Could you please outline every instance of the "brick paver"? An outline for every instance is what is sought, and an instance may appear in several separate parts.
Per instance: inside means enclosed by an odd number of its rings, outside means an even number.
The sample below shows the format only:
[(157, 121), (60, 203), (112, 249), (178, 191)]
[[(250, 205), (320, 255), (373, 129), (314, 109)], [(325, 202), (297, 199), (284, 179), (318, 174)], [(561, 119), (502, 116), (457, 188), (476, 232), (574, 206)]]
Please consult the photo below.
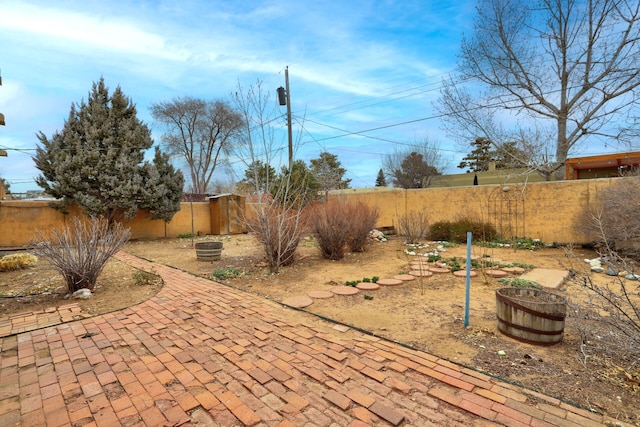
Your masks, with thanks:
[(588, 412), (530, 390), (523, 389), (428, 354), (346, 328), (333, 329), (333, 325), (310, 316), (303, 324), (293, 320), (290, 309), (260, 298), (172, 268), (152, 263), (122, 252), (116, 256), (137, 268), (152, 270), (163, 277), (166, 285), (155, 297), (142, 304), (121, 311), (78, 320), (78, 309), (70, 306), (0, 320), (0, 388), (0, 426), (36, 426), (195, 425), (207, 417), (213, 425), (278, 426), (324, 425), (329, 426), (461, 426), (611, 425), (615, 420)]

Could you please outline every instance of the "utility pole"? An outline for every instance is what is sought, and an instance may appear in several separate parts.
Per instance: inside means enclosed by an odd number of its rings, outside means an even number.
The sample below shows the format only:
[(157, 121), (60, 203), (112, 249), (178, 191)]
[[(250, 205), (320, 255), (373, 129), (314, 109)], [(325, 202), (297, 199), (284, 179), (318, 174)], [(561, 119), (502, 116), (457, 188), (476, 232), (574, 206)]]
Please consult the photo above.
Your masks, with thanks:
[(279, 105), (286, 105), (287, 107), (288, 138), (289, 173), (291, 173), (293, 166), (293, 155), (292, 132), (291, 112), (290, 91), (288, 73), (288, 65), (285, 69), (285, 88), (281, 87), (280, 86), (277, 90), (279, 102)]
[[(5, 119), (3, 114), (1, 112), (0, 114), (0, 125), (5, 125)], [(5, 151), (4, 154), (1, 153), (4, 150), (0, 150), (0, 156), (1, 155), (7, 156)], [(0, 87), (2, 84), (2, 77), (0, 72)]]

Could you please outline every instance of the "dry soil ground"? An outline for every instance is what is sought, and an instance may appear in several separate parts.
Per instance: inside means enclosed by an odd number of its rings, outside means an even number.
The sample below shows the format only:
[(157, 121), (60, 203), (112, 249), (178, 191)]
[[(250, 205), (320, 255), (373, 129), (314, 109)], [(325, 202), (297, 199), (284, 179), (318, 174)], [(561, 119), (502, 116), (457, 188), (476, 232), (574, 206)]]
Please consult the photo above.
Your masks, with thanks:
[[(504, 286), (495, 279), (485, 280), (480, 276), (471, 280), (469, 328), (464, 326), (465, 295), (465, 279), (443, 274), (373, 291), (361, 292), (353, 296), (335, 296), (329, 299), (317, 299), (303, 310), (437, 355), (570, 402), (581, 407), (634, 423), (640, 423), (639, 366), (629, 359), (629, 353), (619, 351), (620, 337), (593, 329), (588, 341), (582, 348), (584, 321), (571, 317), (566, 320), (564, 341), (551, 347), (524, 344), (502, 335), (496, 328), (495, 290)], [(191, 239), (175, 239), (130, 242), (125, 249), (133, 254), (206, 277), (223, 272), (241, 273), (238, 277), (216, 281), (281, 302), (293, 296), (304, 296), (311, 291), (327, 290), (347, 282), (376, 277), (389, 278), (409, 271), (409, 262), (415, 258), (405, 254), (405, 246), (399, 237), (392, 236), (388, 242), (369, 244), (364, 253), (350, 253), (341, 261), (329, 261), (321, 258), (316, 242), (311, 238), (303, 240), (299, 248), (297, 262), (275, 274), (269, 272), (260, 248), (251, 234), (222, 237), (224, 245), (221, 260), (212, 262), (197, 261)], [(149, 297), (158, 291), (160, 285), (138, 285), (131, 268), (113, 260), (102, 275), (93, 299), (81, 302), (82, 310), (92, 313), (114, 310)], [(34, 269), (0, 274), (0, 296), (34, 285), (28, 292), (48, 289), (54, 293), (44, 297), (0, 298), (0, 318), (12, 312), (31, 310), (35, 303), (44, 307), (64, 303), (62, 282), (41, 263)], [(581, 268), (582, 258), (595, 258), (594, 252), (580, 249), (575, 252), (576, 260), (561, 249), (547, 248), (535, 251), (500, 248), (490, 249), (473, 246), (474, 256), (490, 256), (503, 262), (528, 264), (541, 268)], [(578, 284), (568, 281), (556, 292), (576, 302), (584, 302), (589, 298)], [(458, 246), (442, 252), (443, 258), (465, 257), (466, 247)], [(606, 280), (606, 275), (599, 275), (598, 280)], [(637, 291), (637, 281), (632, 288)]]

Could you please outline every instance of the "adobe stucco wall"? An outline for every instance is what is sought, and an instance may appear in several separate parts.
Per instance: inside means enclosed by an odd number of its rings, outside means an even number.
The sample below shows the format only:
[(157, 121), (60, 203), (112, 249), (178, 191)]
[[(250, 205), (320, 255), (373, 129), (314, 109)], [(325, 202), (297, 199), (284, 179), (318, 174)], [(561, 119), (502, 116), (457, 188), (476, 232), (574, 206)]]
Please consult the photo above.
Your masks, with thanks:
[[(80, 214), (78, 210), (72, 210), (69, 215), (64, 215), (49, 206), (49, 201), (1, 201), (0, 206), (0, 247), (8, 247), (28, 245), (36, 229), (45, 230), (64, 225), (72, 216)], [(171, 222), (166, 224), (161, 220), (151, 220), (149, 214), (141, 213), (131, 220), (125, 221), (124, 224), (131, 229), (132, 239), (149, 239), (167, 237), (176, 237), (181, 234), (191, 233), (192, 216), (190, 203), (182, 203), (180, 211), (175, 214)], [(193, 210), (194, 228), (196, 233), (210, 234), (209, 202), (193, 202)]]
[[(398, 226), (398, 217), (412, 211), (425, 211), (430, 223), (468, 217), (496, 224), (495, 212), (503, 212), (508, 208), (501, 205), (499, 198), (505, 186), (499, 185), (476, 186), (409, 190), (390, 188), (344, 190), (332, 192), (330, 197), (362, 201), (368, 205), (376, 206), (381, 211), (377, 226)], [(508, 185), (511, 196), (519, 196), (520, 202), (516, 209), (519, 220), (523, 220), (524, 234), (517, 237), (538, 238), (545, 242), (570, 243), (584, 243), (597, 240), (598, 236), (587, 236), (576, 233), (574, 226), (580, 212), (594, 205), (599, 191), (608, 186), (615, 180), (640, 178), (609, 178), (607, 179), (530, 183), (526, 185)]]
[[(331, 192), (330, 198), (345, 198), (378, 207), (380, 214), (377, 226), (398, 226), (398, 217), (412, 211), (425, 211), (430, 223), (468, 217), (496, 224), (496, 211), (503, 212), (505, 207), (496, 210), (498, 195), (504, 194), (502, 185), (481, 186), (476, 186), (409, 190), (389, 188), (356, 189)], [(583, 243), (597, 240), (599, 236), (586, 236), (577, 234), (573, 227), (580, 212), (594, 205), (599, 192), (617, 180), (640, 178), (631, 177), (590, 180), (579, 180), (533, 183), (525, 185), (508, 185), (510, 196), (519, 195), (521, 200), (517, 205), (517, 217), (524, 225), (524, 234), (517, 237), (538, 238), (547, 243)], [(70, 219), (51, 208), (46, 201), (1, 201), (0, 206), (0, 247), (27, 245), (34, 235), (35, 228), (45, 230), (63, 224)], [(195, 231), (204, 234), (211, 234), (210, 204), (206, 202), (181, 204), (181, 209), (167, 225), (161, 220), (151, 221), (148, 214), (140, 214), (125, 224), (131, 228), (133, 239), (150, 239), (176, 236), (191, 233), (192, 210)], [(251, 215), (251, 208), (247, 203), (246, 215)]]

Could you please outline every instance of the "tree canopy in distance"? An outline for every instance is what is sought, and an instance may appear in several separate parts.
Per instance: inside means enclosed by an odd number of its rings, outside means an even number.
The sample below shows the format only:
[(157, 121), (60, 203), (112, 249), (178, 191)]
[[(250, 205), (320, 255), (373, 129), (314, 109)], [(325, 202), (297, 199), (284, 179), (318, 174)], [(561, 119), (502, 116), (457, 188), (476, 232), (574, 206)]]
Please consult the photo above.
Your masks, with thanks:
[(49, 195), (59, 200), (53, 205), (65, 213), (71, 204), (77, 204), (88, 216), (102, 216), (112, 221), (133, 217), (138, 210), (148, 210), (154, 219), (169, 221), (178, 210), (184, 180), (181, 172), (174, 169), (167, 157), (156, 147), (155, 156), (152, 163), (144, 160), (145, 152), (153, 146), (149, 128), (138, 119), (135, 106), (118, 86), (111, 95), (102, 78), (98, 82), (94, 82), (87, 101), (72, 105), (68, 118), (64, 123), (62, 131), (56, 131), (50, 139), (40, 131), (37, 135), (39, 142), (34, 161), (41, 174), (36, 179), (36, 183)]
[(404, 158), (400, 166), (400, 168), (393, 171), (392, 181), (394, 186), (407, 189), (426, 188), (433, 177), (441, 174), (436, 168), (428, 164), (420, 153), (413, 152)]

